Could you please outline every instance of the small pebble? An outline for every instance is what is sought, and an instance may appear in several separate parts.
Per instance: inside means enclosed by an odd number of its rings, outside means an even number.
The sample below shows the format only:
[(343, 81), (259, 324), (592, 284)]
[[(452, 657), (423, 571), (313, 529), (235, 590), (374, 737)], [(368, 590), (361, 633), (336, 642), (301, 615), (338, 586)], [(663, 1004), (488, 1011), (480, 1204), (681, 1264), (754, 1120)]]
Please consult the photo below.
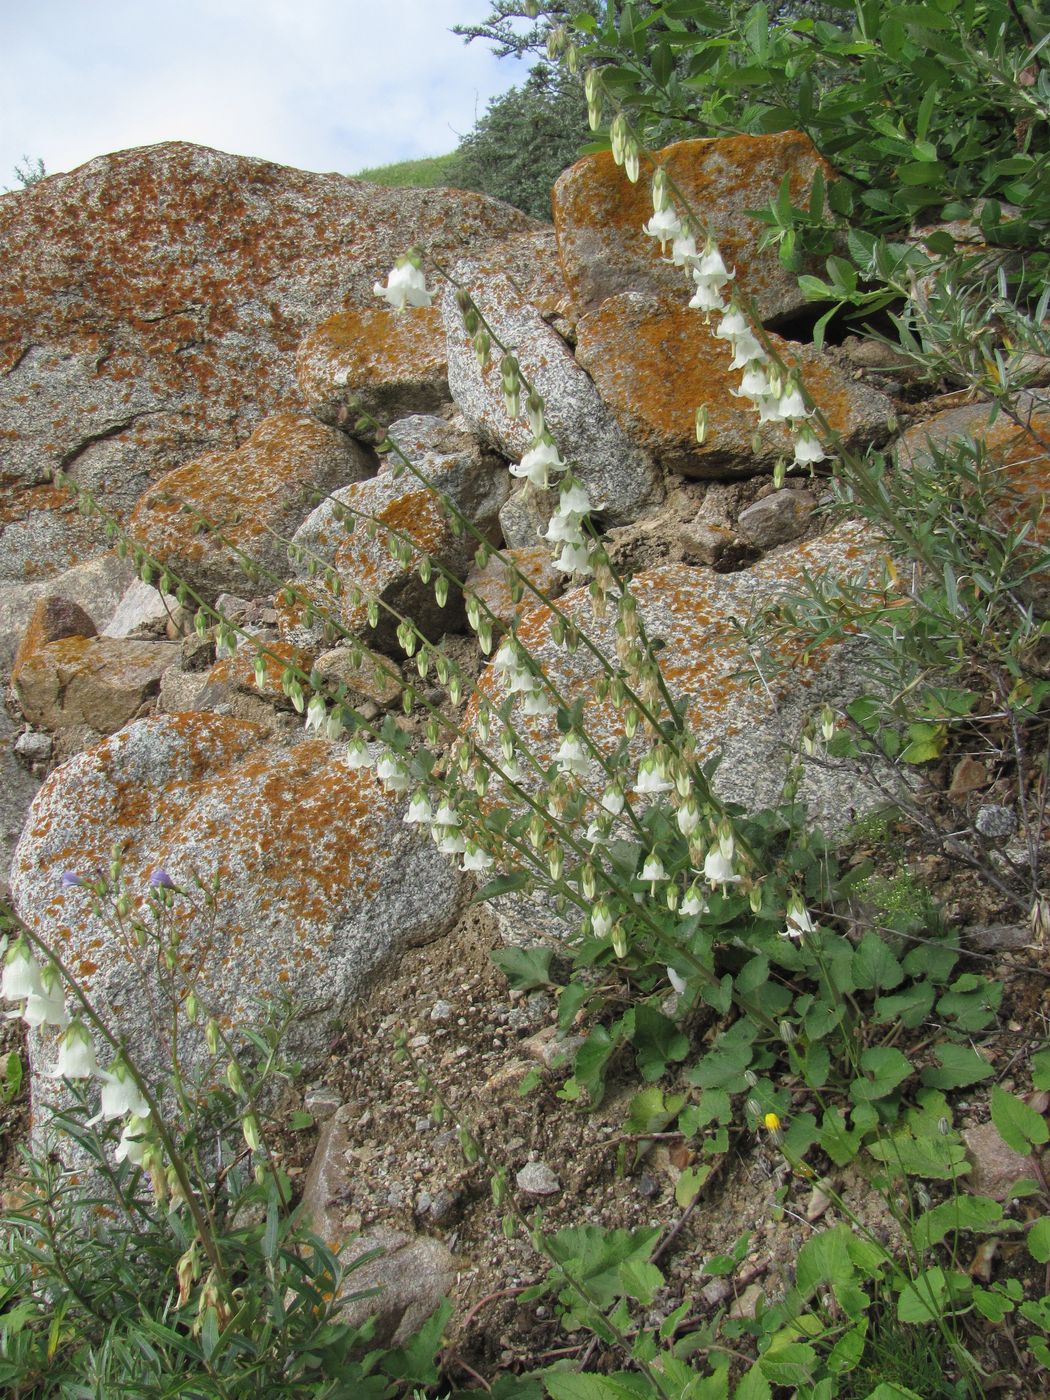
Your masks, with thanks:
[(341, 1105), (340, 1095), (333, 1089), (326, 1086), (318, 1086), (307, 1091), (304, 1097), (304, 1109), (321, 1123), (331, 1117)]
[(518, 1189), (531, 1195), (544, 1196), (556, 1194), (562, 1189), (559, 1180), (549, 1165), (541, 1161), (527, 1163), (517, 1174), (515, 1179)]
[(1017, 818), (1012, 808), (997, 804), (988, 804), (979, 809), (974, 820), (974, 824), (978, 832), (987, 839), (1001, 839), (1011, 835), (1017, 830)]
[(429, 1018), (433, 1021), (442, 1021), (450, 1018), (453, 1011), (452, 1005), (447, 1000), (438, 1000), (431, 1009)]

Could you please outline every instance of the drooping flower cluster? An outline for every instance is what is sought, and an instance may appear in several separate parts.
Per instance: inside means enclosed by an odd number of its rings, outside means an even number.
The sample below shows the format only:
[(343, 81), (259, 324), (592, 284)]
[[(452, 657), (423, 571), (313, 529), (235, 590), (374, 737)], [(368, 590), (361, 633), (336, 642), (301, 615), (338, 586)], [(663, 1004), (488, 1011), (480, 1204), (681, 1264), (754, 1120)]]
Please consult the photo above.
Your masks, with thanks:
[[(125, 1126), (115, 1154), (117, 1162), (127, 1158), (137, 1165), (142, 1162), (144, 1120), (149, 1116), (150, 1108), (124, 1061), (118, 1057), (107, 1072), (100, 1069), (91, 1035), (79, 1017), (71, 1019), (66, 1008), (58, 968), (51, 962), (41, 968), (24, 937), (19, 937), (7, 952), (0, 984), (0, 994), (6, 1001), (23, 1003), (21, 1007), (9, 1012), (7, 1016), (19, 1016), (32, 1027), (54, 1026), (63, 1032), (58, 1042), (56, 1065), (50, 1077), (71, 1080), (101, 1079), (102, 1085), (100, 1112), (88, 1121), (87, 1126), (133, 1114)], [(81, 883), (80, 879), (63, 879), (66, 886)]]
[(561, 487), (558, 506), (549, 523), (545, 538), (561, 546), (560, 553), (554, 557), (555, 567), (564, 573), (585, 576), (593, 573), (590, 542), (583, 529), (583, 521), (591, 509), (588, 493), (582, 484), (571, 478)]
[[(736, 274), (727, 268), (714, 238), (709, 235), (699, 252), (694, 235), (672, 204), (665, 171), (659, 167), (653, 182), (653, 215), (642, 231), (660, 241), (662, 253), (671, 244), (670, 262), (689, 271), (695, 288), (689, 307), (721, 315), (713, 336), (728, 342), (733, 354), (729, 369), (743, 371), (739, 389), (731, 392), (737, 397), (749, 399), (761, 423), (788, 423), (794, 439), (794, 464), (810, 466), (826, 459), (822, 444), (805, 420), (812, 418), (812, 410), (807, 408), (799, 376), (793, 372), (785, 373), (764, 348), (750, 322), (734, 299), (727, 302), (723, 291)], [(699, 410), (697, 417), (697, 437), (702, 441), (706, 426), (706, 412)]]

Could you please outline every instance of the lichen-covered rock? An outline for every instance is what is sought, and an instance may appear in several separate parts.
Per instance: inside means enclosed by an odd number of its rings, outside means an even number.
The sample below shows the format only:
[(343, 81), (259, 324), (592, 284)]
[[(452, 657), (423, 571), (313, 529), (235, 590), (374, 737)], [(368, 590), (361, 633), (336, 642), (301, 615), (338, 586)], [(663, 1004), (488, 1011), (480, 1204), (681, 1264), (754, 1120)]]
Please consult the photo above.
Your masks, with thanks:
[(497, 201), (452, 189), (391, 189), (176, 142), (106, 155), (20, 192), (0, 196), (0, 483), (0, 578), (51, 577), (99, 546), (97, 534), (52, 493), (51, 474), (60, 465), (124, 517), (151, 479), (210, 450), (233, 449), (264, 415), (302, 406), (295, 380), (295, 353), (304, 334), (339, 308), (373, 305), (373, 285), (414, 242), (444, 262), (539, 229), (533, 220)]
[(407, 308), (398, 314), (385, 305), (346, 309), (327, 319), (307, 335), (297, 351), (297, 376), (303, 399), (321, 421), (352, 431), (361, 409), (383, 422), (405, 415), (432, 412), (449, 401), (445, 336), (438, 307)]
[(101, 735), (114, 733), (135, 716), (159, 692), (161, 676), (177, 656), (177, 644), (100, 636), (68, 635), (20, 655), (14, 683), (22, 713), (31, 724), (50, 731), (84, 724)]
[[(655, 154), (697, 215), (718, 241), (727, 267), (736, 269), (736, 284), (745, 298), (755, 297), (760, 318), (766, 322), (795, 311), (806, 303), (794, 275), (779, 263), (775, 248), (756, 251), (763, 225), (744, 211), (765, 208), (776, 198), (786, 174), (794, 202), (804, 200), (817, 170), (831, 172), (806, 135), (790, 131), (770, 136), (736, 136), (714, 140), (698, 139), (676, 143)], [(554, 220), (563, 272), (580, 314), (594, 310), (607, 298), (627, 291), (691, 296), (691, 285), (681, 270), (662, 260), (659, 244), (641, 231), (652, 215), (650, 187), (645, 179), (632, 185), (607, 151), (585, 157), (560, 176), (553, 193)]]
[[(879, 560), (878, 548), (863, 527), (852, 522), (795, 547), (769, 554), (750, 570), (724, 575), (677, 564), (642, 571), (630, 582), (648, 637), (661, 640), (660, 664), (672, 696), (689, 698), (688, 716), (701, 761), (719, 751), (725, 754), (715, 781), (724, 798), (753, 807), (775, 799), (782, 781), (788, 743), (804, 716), (843, 686), (846, 648), (840, 653), (814, 647), (807, 659), (793, 659), (790, 670), (767, 690), (743, 674), (750, 660), (736, 624), (779, 593), (802, 582), (804, 572), (834, 572), (861, 578)], [(611, 702), (598, 701), (594, 693), (600, 665), (586, 647), (570, 653), (552, 640), (550, 610), (542, 605), (525, 614), (516, 633), (558, 689), (567, 707), (582, 699), (587, 733), (610, 752), (623, 736), (622, 718)], [(593, 619), (588, 591), (578, 588), (559, 600), (561, 612), (579, 621), (608, 656), (616, 657), (613, 609), (604, 619)], [(520, 696), (513, 719), (544, 767), (553, 762), (561, 739), (555, 716), (530, 716), (521, 712)], [(810, 790), (818, 823), (840, 826), (854, 797), (852, 792)], [(501, 684), (491, 664), (480, 677), (480, 690), (494, 700), (503, 696)]]
[(43, 599), (55, 596), (74, 602), (88, 613), (98, 630), (105, 630), (135, 574), (130, 561), (120, 559), (113, 551), (94, 557), (50, 579), (21, 584), (4, 584), (0, 589), (0, 670), (7, 669), (37, 606)]
[(0, 704), (0, 894), (5, 893), (10, 862), (27, 813), (40, 785), (40, 778), (34, 771), (35, 763), (28, 763), (21, 757), (17, 746), (21, 737), (19, 727), (8, 714), (6, 706)]
[[(784, 423), (759, 424), (750, 401), (736, 396), (742, 372), (728, 369), (733, 357), (727, 342), (717, 338), (701, 313), (687, 307), (687, 298), (669, 299), (631, 292), (612, 296), (578, 323), (577, 356), (626, 434), (669, 470), (694, 478), (752, 474), (791, 449), (791, 433)], [(771, 345), (787, 366), (799, 366), (808, 392), (846, 442), (868, 443), (886, 435), (892, 402), (876, 390), (844, 377), (834, 364), (811, 346), (800, 347), (770, 333)], [(696, 440), (695, 415), (700, 405), (707, 405), (707, 430), (703, 445)]]
[[(425, 635), (434, 638), (463, 620), (462, 600), (458, 590), (451, 589), (445, 606), (437, 602), (434, 580), (424, 584), (417, 570), (425, 555), (450, 570), (455, 577), (463, 578), (475, 551), (474, 541), (464, 532), (457, 533), (434, 492), (422, 488), (408, 472), (397, 478), (390, 473), (342, 489), (316, 509), (295, 534), (289, 553), (299, 595), (290, 600), (282, 593), (277, 600), (281, 636), (297, 645), (319, 646), (326, 618), (336, 624), (335, 636), (364, 637), (379, 651), (397, 651), (395, 636), (400, 615), (412, 619)], [(318, 561), (335, 571), (339, 591), (334, 592), (325, 576), (310, 577)], [(405, 560), (392, 551), (391, 542), (399, 538), (408, 550)]]
[[(301, 644), (320, 642), (321, 625), (310, 620), (309, 612), (334, 619), (346, 635), (367, 637), (381, 651), (394, 651), (397, 619), (381, 607), (377, 628), (368, 621), (369, 599), (376, 599), (415, 621), (427, 635), (436, 636), (462, 622), (461, 598), (454, 588), (445, 607), (437, 603), (433, 584), (423, 584), (417, 569), (424, 554), (463, 579), (475, 552), (477, 540), (464, 529), (457, 532), (441, 501), (446, 499), (491, 542), (499, 536), (498, 513), (509, 492), (511, 480), (502, 460), (445, 420), (416, 415), (392, 425), (391, 434), (412, 466), (410, 470), (397, 452), (385, 455), (380, 475), (335, 492), (312, 512), (295, 534), (289, 554), (307, 601), (279, 601), (282, 635)], [(337, 598), (322, 579), (310, 579), (310, 569), (318, 562), (335, 568), (341, 587)], [(391, 532), (399, 532), (412, 547), (408, 562), (402, 562), (390, 549)], [(374, 535), (368, 527), (369, 517), (377, 524)]]
[(492, 556), (483, 568), (473, 568), (466, 578), (467, 591), (474, 593), (497, 619), (501, 623), (508, 626), (519, 619), (523, 613), (536, 605), (537, 594), (516, 583), (518, 573), (538, 591), (552, 599), (559, 597), (564, 587), (564, 577), (554, 566), (549, 545), (523, 549), (507, 549), (501, 552), (502, 557)]
[(12, 680), (16, 682), (20, 672), (30, 659), (40, 654), (41, 650), (56, 641), (71, 638), (85, 639), (95, 636), (98, 630), (91, 616), (78, 604), (58, 594), (43, 598), (37, 603), (16, 651), (12, 668)]
[[(59, 882), (66, 869), (85, 874), (108, 868), (114, 843), (123, 850), (125, 884), (134, 907), (141, 910), (151, 871), (163, 868), (175, 883), (193, 891), (195, 877), (217, 892), (211, 916), (194, 915), (190, 900), (175, 895), (171, 914), (181, 934), (180, 950), (203, 1004), (231, 1029), (257, 1021), (259, 1004), (274, 1006), (285, 993), (296, 1004), (292, 1052), (314, 1060), (325, 1046), (327, 1021), (357, 995), (386, 957), (444, 932), (457, 914), (462, 877), (437, 854), (431, 842), (401, 821), (403, 802), (385, 793), (371, 774), (345, 767), (338, 747), (316, 740), (274, 749), (259, 726), (229, 718), (186, 714), (139, 720), (51, 774), (34, 802), (13, 862), (12, 889), (19, 915), (60, 953), (96, 1006), (108, 1008), (146, 1074), (157, 1081), (170, 1065), (148, 1007), (160, 994), (151, 956), (127, 945), (92, 909), (91, 893)], [(56, 1048), (46, 1032), (32, 1046), (35, 1103), (40, 1102)], [(187, 1053), (191, 1060), (201, 1047), (187, 1030)]]
[(996, 463), (999, 482), (1006, 488), (1000, 507), (1001, 524), (1013, 529), (1031, 517), (1030, 542), (1045, 547), (1050, 543), (1050, 511), (1045, 507), (1050, 493), (1050, 456), (1045, 445), (1050, 438), (1050, 402), (1043, 396), (1025, 396), (1017, 406), (1024, 420), (1028, 422), (1032, 431), (1026, 431), (1001, 412), (992, 420), (992, 410), (987, 404), (974, 404), (948, 410), (908, 429), (895, 447), (899, 459), (910, 466), (928, 459), (933, 451), (944, 453), (959, 441), (980, 444), (989, 462)]
[[(508, 277), (494, 272), (482, 277), (476, 264), (464, 263), (454, 268), (455, 279), (471, 286), (484, 315), (504, 343), (514, 347), (523, 372), (545, 400), (545, 421), (562, 455), (589, 490), (593, 504), (609, 523), (631, 521), (661, 499), (662, 487), (657, 470), (644, 451), (623, 432), (561, 337), (547, 325)], [(457, 406), (472, 429), (510, 458), (520, 462), (533, 438), (525, 416), (510, 421), (505, 410), (498, 354), (482, 371), (462, 323), (453, 287), (448, 286), (441, 302), (448, 339), (449, 386)]]
[[(314, 507), (316, 497), (369, 474), (375, 467), (367, 452), (346, 435), (303, 414), (280, 413), (263, 420), (244, 444), (233, 452), (215, 452), (167, 473), (140, 501), (131, 516), (130, 531), (155, 557), (209, 598), (244, 585), (246, 576), (239, 551), (263, 569), (284, 575), (287, 541)], [(201, 529), (200, 517), (214, 525), (215, 531)]]
[(333, 648), (317, 658), (314, 669), (334, 689), (344, 685), (350, 697), (361, 697), (383, 707), (395, 705), (400, 699), (406, 685), (399, 668), (391, 659), (360, 645), (356, 648), (342, 647)]
[[(724, 575), (676, 564), (642, 571), (630, 582), (647, 635), (661, 643), (660, 664), (671, 694), (678, 702), (688, 697), (688, 718), (700, 761), (721, 754), (713, 785), (723, 800), (754, 810), (777, 801), (804, 722), (826, 702), (839, 706), (869, 687), (861, 644), (814, 648), (804, 657), (789, 657), (786, 673), (764, 685), (746, 674), (752, 662), (735, 623), (802, 580), (804, 572), (863, 576), (880, 561), (878, 542), (854, 522), (795, 547), (771, 553), (750, 570)], [(516, 633), (556, 687), (564, 706), (583, 705), (583, 729), (610, 755), (623, 739), (623, 716), (612, 704), (595, 696), (601, 665), (586, 647), (570, 653), (553, 641), (550, 609), (541, 606), (524, 615)], [(860, 784), (855, 773), (807, 767), (799, 791), (815, 825), (830, 833), (842, 832), (852, 819), (886, 797)], [(574, 932), (543, 899), (514, 894), (499, 897), (494, 905), (503, 938), (512, 943), (534, 942), (540, 934), (559, 940)], [(519, 696), (511, 720), (544, 770), (554, 762), (563, 738), (554, 715), (537, 717), (524, 714)], [(559, 600), (560, 611), (576, 621), (615, 663), (615, 621), (612, 608), (604, 620), (594, 620), (587, 589), (577, 589)], [(490, 664), (479, 678), (480, 691), (496, 704), (503, 700), (505, 687)], [(594, 763), (588, 786), (600, 795), (606, 781)], [(484, 746), (472, 702), (468, 714), (472, 736)], [(631, 745), (637, 759), (645, 750), (641, 732)]]
[[(407, 486), (426, 485), (448, 499), (460, 513), (488, 537), (494, 537), (499, 513), (512, 490), (513, 480), (502, 457), (478, 442), (459, 417), (451, 421), (425, 415), (416, 415), (391, 423), (388, 435), (399, 447), (381, 457), (380, 477), (401, 478)], [(403, 457), (411, 463), (411, 468), (404, 467)]]

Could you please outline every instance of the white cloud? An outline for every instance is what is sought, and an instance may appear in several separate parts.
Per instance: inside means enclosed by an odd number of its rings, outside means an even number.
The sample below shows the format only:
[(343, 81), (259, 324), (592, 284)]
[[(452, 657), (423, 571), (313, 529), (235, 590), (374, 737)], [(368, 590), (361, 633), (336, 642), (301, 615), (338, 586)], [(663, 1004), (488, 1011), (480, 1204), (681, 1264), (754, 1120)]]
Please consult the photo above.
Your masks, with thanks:
[(12, 168), (23, 154), (43, 158), (50, 172), (69, 169), (105, 152), (177, 138), (310, 169), (350, 172), (373, 164), (452, 150), (492, 96), (524, 77), (524, 67), (495, 59), (479, 42), (468, 46), (449, 32), (452, 24), (480, 19), (489, 8), (485, 0), (183, 0), (178, 7), (132, 0), (38, 0), (7, 15), (0, 67), (0, 185), (13, 183)]

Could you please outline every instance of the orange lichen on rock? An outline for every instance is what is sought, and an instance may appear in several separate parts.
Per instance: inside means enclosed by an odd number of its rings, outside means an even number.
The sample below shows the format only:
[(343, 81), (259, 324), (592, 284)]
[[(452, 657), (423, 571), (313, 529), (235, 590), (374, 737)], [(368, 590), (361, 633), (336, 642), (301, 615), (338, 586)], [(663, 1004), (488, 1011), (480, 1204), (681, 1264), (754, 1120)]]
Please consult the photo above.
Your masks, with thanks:
[[(448, 867), (429, 842), (400, 821), (403, 799), (385, 793), (372, 775), (339, 762), (340, 749), (319, 740), (268, 748), (262, 727), (225, 717), (190, 714), (158, 717), (131, 725), (50, 775), (38, 796), (16, 853), (11, 882), (19, 914), (49, 942), (66, 929), (66, 959), (84, 970), (86, 992), (118, 1012), (117, 1032), (127, 1037), (146, 1075), (167, 1068), (149, 1007), (165, 994), (149, 950), (138, 951), (93, 910), (91, 893), (60, 883), (65, 869), (84, 874), (107, 869), (114, 843), (123, 851), (123, 881), (134, 911), (152, 924), (147, 905), (150, 873), (162, 868), (178, 888), (193, 891), (198, 880), (215, 893), (213, 911), (204, 917), (197, 900), (175, 897), (168, 914), (180, 934), (180, 955), (193, 970), (199, 997), (224, 1024), (241, 1025), (282, 989), (295, 999), (297, 1014), (292, 1036), (299, 1050), (316, 1055), (325, 1046), (325, 1015), (336, 1014), (392, 950), (442, 933), (457, 912), (461, 877)], [(43, 1063), (53, 1051), (37, 1046)]]
[[(822, 693), (841, 679), (830, 648), (813, 648), (807, 658), (794, 658), (786, 674), (768, 688), (748, 673), (752, 662), (737, 624), (810, 572), (838, 572), (855, 578), (866, 576), (879, 557), (863, 526), (849, 524), (803, 544), (769, 554), (752, 570), (724, 576), (675, 564), (640, 572), (630, 583), (649, 637), (661, 639), (660, 664), (670, 692), (677, 702), (688, 697), (687, 720), (702, 759), (721, 751), (727, 755), (719, 779), (729, 784), (734, 800), (753, 801), (761, 783), (768, 801), (773, 799), (789, 729), (811, 703), (810, 689)], [(598, 699), (595, 683), (602, 673), (598, 661), (583, 647), (570, 654), (556, 644), (551, 633), (552, 613), (542, 606), (525, 613), (516, 631), (520, 640), (556, 688), (565, 707), (582, 702), (586, 733), (608, 754), (614, 753), (624, 736), (623, 714), (610, 701)], [(588, 590), (578, 588), (559, 601), (560, 611), (578, 622), (615, 665), (615, 620), (612, 608), (604, 620), (594, 620)], [(542, 769), (554, 762), (562, 737), (555, 716), (525, 716), (519, 701), (512, 719), (516, 729), (525, 735)], [(479, 679), (479, 691), (496, 706), (503, 698), (503, 686), (491, 664)], [(641, 730), (632, 745), (637, 757), (648, 742)], [(470, 702), (468, 724), (476, 724), (477, 702)]]
[(68, 636), (41, 646), (23, 658), (14, 686), (25, 718), (36, 727), (53, 730), (74, 725), (85, 725), (98, 733), (114, 733), (139, 713), (145, 703), (159, 692), (161, 674), (178, 658), (177, 644), (99, 636)]
[(386, 305), (346, 309), (327, 319), (306, 336), (299, 348), (296, 361), (298, 381), (305, 402), (324, 421), (352, 429), (360, 408), (387, 421), (409, 414), (433, 412), (449, 401), (446, 343), (440, 310), (436, 307), (409, 308), (394, 315)]
[(505, 549), (501, 552), (514, 568), (508, 567), (501, 558), (493, 556), (483, 569), (473, 569), (467, 579), (468, 591), (473, 592), (501, 623), (508, 625), (518, 620), (536, 605), (536, 595), (524, 590), (516, 600), (513, 589), (515, 571), (550, 598), (557, 598), (562, 592), (565, 577), (553, 566), (550, 546), (542, 545), (530, 548)]
[[(286, 668), (290, 667), (294, 670), (309, 675), (314, 659), (313, 653), (300, 649), (280, 640), (267, 640), (264, 651), (258, 650), (249, 643), (240, 646), (236, 654), (216, 661), (208, 672), (208, 683), (232, 687), (271, 698), (283, 694), (282, 681)], [(261, 675), (257, 667), (257, 660), (262, 662)]]
[(39, 656), (45, 647), (64, 638), (88, 638), (96, 635), (97, 629), (91, 617), (80, 605), (63, 597), (50, 596), (40, 600), (35, 607), (17, 648), (12, 669), (12, 680), (16, 682), (20, 671), (32, 658)]
[[(803, 133), (789, 131), (769, 136), (736, 136), (712, 140), (690, 140), (673, 144), (654, 154), (686, 197), (696, 216), (718, 241), (728, 268), (736, 267), (737, 283), (745, 298), (755, 297), (763, 321), (791, 312), (805, 303), (795, 276), (780, 265), (775, 249), (756, 252), (762, 225), (744, 211), (763, 207), (775, 199), (786, 174), (793, 198), (798, 202), (808, 189), (817, 170), (829, 176), (830, 168)], [(584, 157), (560, 177), (553, 192), (554, 220), (564, 277), (581, 314), (595, 309), (608, 297), (624, 291), (667, 293), (689, 287), (683, 272), (661, 260), (659, 244), (641, 231), (653, 212), (648, 181), (632, 184), (607, 151)]]
[(916, 463), (929, 456), (931, 448), (944, 451), (960, 440), (980, 445), (1003, 490), (998, 505), (998, 517), (1005, 528), (1016, 529), (1029, 522), (1028, 543), (1045, 548), (1050, 544), (1050, 450), (1050, 413), (1029, 405), (1028, 428), (1023, 428), (1001, 412), (992, 422), (992, 410), (985, 404), (975, 404), (947, 411), (909, 429), (898, 444), (898, 453), (903, 462)]
[[(730, 369), (732, 350), (700, 313), (687, 307), (684, 297), (660, 299), (627, 293), (608, 297), (599, 308), (579, 321), (577, 356), (625, 432), (670, 470), (697, 477), (752, 473), (791, 449), (792, 436), (786, 424), (770, 423), (760, 426), (751, 401), (736, 395), (741, 371)], [(892, 404), (876, 391), (846, 379), (831, 362), (809, 346), (802, 348), (769, 332), (771, 349), (789, 367), (798, 367), (811, 398), (846, 442), (862, 434), (867, 442), (883, 433)], [(703, 445), (696, 442), (695, 413), (702, 404), (707, 408), (707, 431)]]
[(258, 564), (284, 574), (287, 541), (316, 503), (317, 497), (366, 474), (371, 465), (364, 453), (343, 434), (302, 414), (280, 413), (263, 420), (243, 446), (232, 452), (212, 453), (167, 473), (141, 500), (131, 518), (130, 531), (147, 549), (194, 585), (211, 594), (243, 586), (244, 575), (239, 556), (241, 551)]

